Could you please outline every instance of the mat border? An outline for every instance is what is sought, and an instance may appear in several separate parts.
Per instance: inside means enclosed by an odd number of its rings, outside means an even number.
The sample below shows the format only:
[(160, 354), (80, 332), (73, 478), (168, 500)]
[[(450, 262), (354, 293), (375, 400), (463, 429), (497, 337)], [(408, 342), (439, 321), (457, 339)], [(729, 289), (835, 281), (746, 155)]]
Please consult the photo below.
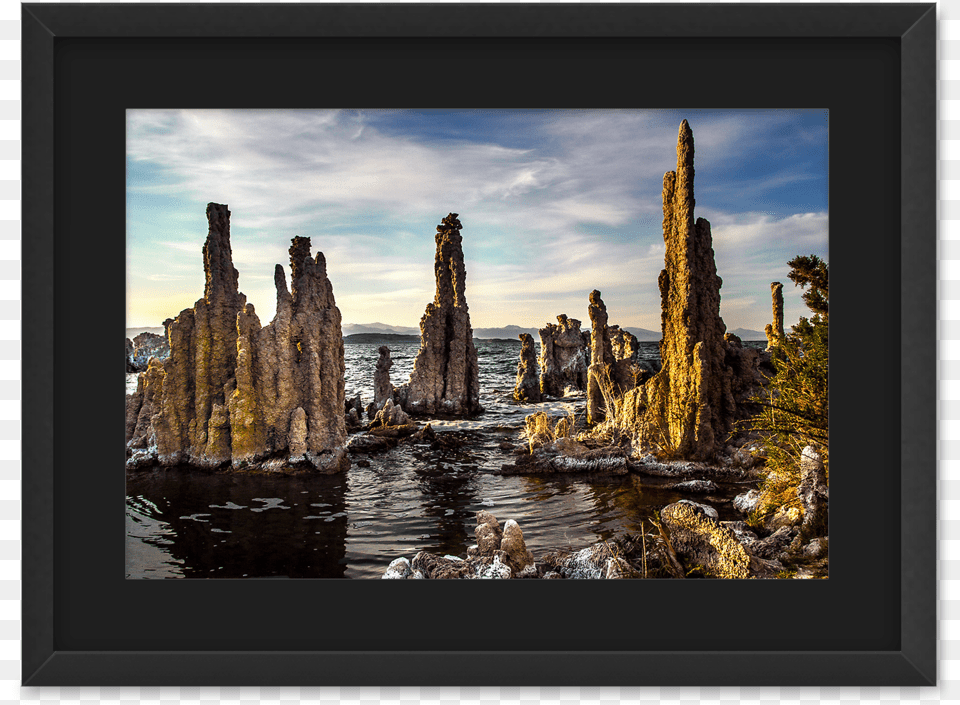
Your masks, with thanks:
[(599, 672), (623, 673), (631, 659), (644, 658), (646, 671), (658, 672), (670, 683), (689, 672), (688, 684), (871, 685), (936, 685), (936, 8), (932, 3), (890, 5), (593, 5), (283, 5), (22, 5), (22, 233), (22, 258), (34, 271), (23, 283), (23, 415), (23, 634), (22, 685), (113, 684), (236, 684), (291, 685), (290, 674), (298, 674), (300, 684), (325, 683), (333, 673), (346, 684), (415, 684), (424, 659), (441, 659), (445, 673), (436, 683), (457, 684), (476, 681), (478, 658), (483, 660), (483, 671), (523, 683), (543, 676), (531, 671), (527, 678), (514, 676), (519, 662), (546, 656), (524, 652), (68, 652), (54, 650), (53, 420), (54, 280), (50, 255), (54, 248), (54, 43), (57, 38), (80, 37), (498, 37), (898, 37), (901, 50), (901, 495), (901, 646), (897, 652), (550, 652), (551, 668), (558, 674), (581, 672), (591, 682)]

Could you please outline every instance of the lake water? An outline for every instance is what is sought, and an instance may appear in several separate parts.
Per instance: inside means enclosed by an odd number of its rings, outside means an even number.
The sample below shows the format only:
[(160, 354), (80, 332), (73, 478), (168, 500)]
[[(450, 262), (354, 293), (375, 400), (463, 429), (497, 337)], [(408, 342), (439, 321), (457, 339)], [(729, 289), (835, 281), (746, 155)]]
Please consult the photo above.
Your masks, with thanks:
[[(477, 341), (483, 415), (470, 421), (430, 421), (435, 430), (455, 433), (466, 441), (460, 448), (434, 452), (423, 446), (402, 446), (380, 455), (355, 455), (349, 472), (332, 476), (281, 476), (224, 474), (180, 469), (157, 470), (127, 474), (126, 540), (126, 577), (137, 578), (379, 578), (390, 561), (401, 556), (411, 558), (420, 550), (459, 556), (474, 542), (475, 512), (485, 508), (500, 520), (513, 519), (521, 525), (528, 548), (537, 556), (550, 550), (576, 550), (623, 532), (639, 532), (642, 521), (663, 506), (687, 496), (664, 487), (669, 481), (635, 475), (597, 479), (572, 475), (520, 477), (490, 474), (514, 457), (499, 447), (503, 440), (517, 441), (525, 416), (541, 409), (556, 415), (585, 412), (583, 394), (537, 405), (520, 405), (511, 400), (520, 348), (519, 342)], [(371, 401), (378, 344), (346, 344), (346, 396), (361, 393), (365, 405)], [(391, 380), (396, 386), (408, 378), (419, 343), (392, 344)], [(705, 500), (719, 510), (722, 519), (740, 519), (728, 502), (745, 486), (720, 483), (720, 491)], [(658, 359), (657, 343), (641, 343), (641, 357)], [(136, 375), (127, 375), (127, 390), (136, 387)], [(369, 460), (368, 468), (358, 464), (357, 460)]]

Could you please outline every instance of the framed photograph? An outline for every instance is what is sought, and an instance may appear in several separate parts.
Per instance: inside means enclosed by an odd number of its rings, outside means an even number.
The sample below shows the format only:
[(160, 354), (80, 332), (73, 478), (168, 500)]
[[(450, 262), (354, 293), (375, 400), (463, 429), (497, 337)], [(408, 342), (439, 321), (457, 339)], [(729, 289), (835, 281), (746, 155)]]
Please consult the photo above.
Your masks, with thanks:
[[(30, 685), (928, 685), (936, 683), (936, 508), (935, 5), (276, 5), (23, 5), (23, 10), (23, 460), (23, 684)], [(571, 408), (570, 426), (608, 414), (607, 389), (642, 396), (645, 415), (657, 407), (653, 358), (668, 368), (671, 321), (671, 242), (649, 240), (663, 222), (710, 242), (710, 227), (691, 213), (694, 135), (701, 160), (695, 215), (714, 214), (714, 250), (698, 281), (714, 283), (729, 335), (716, 337), (719, 353), (760, 364), (786, 343), (775, 322), (760, 340), (772, 276), (759, 253), (784, 260), (815, 295), (817, 265), (833, 269), (829, 369), (830, 526), (795, 528), (796, 550), (829, 551), (829, 557), (784, 566), (765, 526), (766, 558), (738, 574), (608, 539), (669, 495), (716, 490), (632, 481), (584, 510), (582, 493), (608, 485), (490, 484), (483, 468), (528, 462), (537, 430), (506, 419), (510, 414)], [(542, 311), (583, 319), (583, 379), (547, 380), (549, 331), (530, 379), (549, 405), (518, 408), (520, 331), (549, 322)], [(582, 577), (562, 558), (527, 560), (513, 523), (473, 536), (476, 510), (483, 509), (571, 549), (601, 539), (606, 575), (629, 580), (380, 580), (381, 576)], [(714, 454), (700, 420), (695, 441), (672, 429), (654, 438), (655, 455), (625, 458), (549, 419), (545, 443), (597, 467)], [(466, 350), (462, 390), (444, 361), (439, 394), (420, 335), (444, 350)], [(826, 303), (798, 288), (787, 301), (787, 325), (806, 315), (827, 335)], [(612, 371), (648, 364), (623, 335), (651, 332), (651, 368), (627, 388)], [(421, 469), (403, 474), (373, 451), (408, 440)], [(735, 481), (715, 497), (724, 533), (733, 534)], [(127, 332), (127, 402), (119, 400), (119, 328)], [(461, 298), (464, 262), (472, 320), (443, 312)], [(572, 517), (583, 510), (611, 526), (580, 535)], [(655, 188), (616, 186), (677, 169)], [(312, 387), (311, 379), (337, 379), (340, 368), (347, 385)], [(669, 548), (672, 524), (667, 527), (649, 539)], [(728, 158), (711, 160), (710, 145), (728, 145)], [(470, 425), (484, 404), (492, 427)], [(803, 370), (819, 359), (804, 339)], [(590, 162), (568, 159), (576, 147), (591, 151)], [(718, 223), (743, 236), (720, 242)], [(724, 449), (732, 473), (745, 463)], [(625, 295), (617, 282), (647, 282)], [(827, 579), (703, 580), (696, 577)], [(710, 402), (689, 405), (699, 420)], [(651, 323), (629, 305), (638, 297)]]

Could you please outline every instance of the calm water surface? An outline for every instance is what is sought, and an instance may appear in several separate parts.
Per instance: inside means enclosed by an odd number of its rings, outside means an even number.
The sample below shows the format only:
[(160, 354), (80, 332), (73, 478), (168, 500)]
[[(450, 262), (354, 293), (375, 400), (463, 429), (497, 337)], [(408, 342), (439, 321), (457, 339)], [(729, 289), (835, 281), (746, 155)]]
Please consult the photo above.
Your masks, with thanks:
[[(222, 474), (176, 469), (127, 474), (127, 511), (126, 574), (128, 578), (379, 578), (390, 560), (425, 550), (442, 554), (462, 555), (473, 542), (474, 514), (484, 508), (501, 520), (516, 519), (534, 556), (555, 549), (578, 549), (623, 532), (640, 531), (641, 521), (661, 507), (686, 496), (663, 488), (664, 481), (633, 476), (600, 479), (574, 476), (501, 477), (490, 473), (513, 458), (498, 446), (505, 439), (516, 441), (525, 416), (540, 408), (558, 416), (571, 411), (582, 416), (585, 403), (582, 395), (537, 405), (517, 405), (511, 399), (520, 347), (518, 342), (477, 342), (484, 414), (471, 421), (431, 421), (435, 430), (454, 432), (468, 442), (456, 450), (432, 451), (425, 446), (402, 446), (380, 455), (355, 455), (349, 472), (333, 476), (279, 476)], [(345, 345), (347, 397), (360, 392), (365, 404), (371, 401), (378, 344)], [(419, 344), (393, 344), (391, 378), (395, 385), (408, 379)], [(707, 500), (727, 519), (737, 518), (728, 501), (745, 488), (727, 484)], [(657, 343), (643, 343), (643, 356), (657, 359)], [(136, 375), (127, 375), (127, 387), (136, 386)], [(369, 460), (369, 467), (358, 466), (359, 459)]]

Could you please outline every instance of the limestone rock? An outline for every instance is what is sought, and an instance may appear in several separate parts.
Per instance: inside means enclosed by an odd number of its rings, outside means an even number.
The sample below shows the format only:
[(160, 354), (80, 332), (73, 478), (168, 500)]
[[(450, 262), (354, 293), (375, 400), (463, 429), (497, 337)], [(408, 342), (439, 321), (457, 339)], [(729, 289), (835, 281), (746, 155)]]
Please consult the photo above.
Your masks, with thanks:
[(731, 529), (721, 524), (716, 518), (709, 516), (702, 505), (682, 501), (664, 507), (660, 513), (662, 523), (667, 532), (671, 545), (687, 571), (700, 571), (705, 577), (726, 578), (751, 578), (751, 557)]
[(525, 454), (518, 457), (516, 464), (503, 464), (497, 474), (504, 475), (523, 475), (565, 473), (573, 473), (626, 475), (629, 471), (629, 466), (624, 449), (618, 446), (590, 449), (571, 438), (559, 438), (541, 445), (533, 454)]
[(804, 539), (809, 539), (826, 535), (828, 527), (828, 513), (829, 491), (824, 464), (820, 455), (813, 447), (808, 445), (802, 450), (800, 467), (801, 473), (801, 480), (797, 490), (801, 502), (803, 506), (803, 521), (801, 527), (801, 533)]
[(738, 540), (742, 543), (748, 546), (753, 542), (759, 540), (759, 537), (747, 523), (743, 521), (722, 521), (721, 524), (733, 531)]
[(768, 342), (767, 350), (769, 351), (776, 347), (785, 336), (783, 324), (783, 285), (779, 282), (771, 282), (771, 289), (773, 316), (773, 323), (765, 325), (765, 332)]
[(125, 338), (125, 372), (130, 373), (138, 371), (134, 365), (132, 360), (134, 352), (133, 342), (129, 338)]
[(509, 579), (513, 577), (513, 571), (509, 566), (501, 561), (500, 555), (494, 557), (492, 562), (488, 565), (481, 565), (476, 568), (476, 577), (480, 579)]
[(289, 435), (289, 454), (292, 461), (297, 462), (304, 460), (308, 449), (307, 442), (307, 417), (305, 412), (302, 407), (297, 407), (291, 416)]
[(733, 500), (733, 505), (736, 510), (742, 514), (749, 514), (756, 510), (762, 497), (761, 491), (753, 489), (745, 493), (736, 496)]
[(503, 532), (496, 518), (488, 512), (482, 510), (476, 513), (477, 525), (475, 529), (475, 537), (477, 541), (477, 555), (482, 556), (493, 556), (500, 548)]
[(710, 459), (731, 428), (735, 404), (731, 391), (731, 372), (725, 365), (724, 324), (719, 314), (721, 278), (717, 276), (709, 221), (694, 218), (694, 139), (689, 125), (685, 119), (680, 126), (677, 150), (677, 170), (665, 174), (663, 186), (663, 229), (665, 245), (665, 267), (659, 278), (662, 313), (660, 350), (663, 367), (645, 386), (647, 412), (641, 433), (642, 441), (668, 455), (698, 460)]
[(283, 268), (277, 264), (274, 278), (277, 295), (276, 315), (270, 324), (262, 328), (252, 305), (247, 305), (237, 318), (237, 364), (236, 389), (229, 399), (233, 464), (252, 463), (279, 454), (296, 458), (300, 455), (290, 453), (292, 415), (301, 407), (306, 417), (306, 460), (321, 473), (345, 470), (349, 464), (344, 447), (346, 439), (345, 410), (345, 367), (340, 314), (326, 270), (326, 261), (321, 252), (312, 258), (309, 238), (294, 237), (290, 248), (291, 284), (289, 292)]
[(536, 403), (541, 401), (539, 370), (534, 342), (532, 336), (523, 332), (519, 337), (522, 343), (514, 393), (514, 400), (522, 402)]
[(163, 361), (169, 356), (170, 350), (167, 337), (147, 332), (143, 332), (135, 337), (132, 341), (132, 351), (129, 359), (134, 371), (146, 371), (150, 358), (155, 357), (159, 360)]
[(225, 425), (224, 406), (231, 382), (235, 380), (237, 361), (237, 317), (246, 304), (246, 298), (237, 288), (239, 272), (233, 267), (230, 241), (229, 212), (225, 205), (210, 203), (207, 207), (209, 230), (203, 249), (205, 281), (204, 297), (196, 302), (193, 308), (184, 310), (173, 320), (165, 321), (171, 354), (163, 364), (165, 380), (161, 411), (155, 427), (158, 443), (158, 457), (162, 465), (186, 464), (203, 467), (217, 467), (230, 462), (230, 437)]
[(826, 553), (828, 548), (828, 539), (824, 537), (814, 539), (802, 548), (801, 552), (804, 557), (815, 559), (823, 557)]
[(724, 365), (728, 373), (730, 395), (734, 401), (728, 416), (728, 420), (735, 423), (756, 415), (761, 409), (750, 401), (751, 397), (759, 395), (764, 379), (761, 369), (769, 360), (770, 353), (750, 347), (744, 347), (739, 337), (727, 332), (724, 337), (725, 354)]
[(146, 449), (132, 450), (128, 450), (129, 456), (125, 463), (125, 469), (129, 471), (144, 470), (152, 468), (156, 465), (157, 459), (156, 446)]
[(606, 307), (602, 300), (600, 291), (594, 290), (590, 293), (588, 311), (591, 322), (591, 365), (608, 365), (613, 363), (615, 359), (607, 325), (608, 317)]
[[(206, 209), (210, 228), (204, 247), (205, 296), (173, 320), (165, 321), (171, 355), (161, 364), (154, 359), (147, 369), (137, 422), (127, 447), (141, 447), (151, 435), (156, 438), (158, 462), (163, 465), (183, 464), (204, 467), (260, 465), (266, 469), (280, 469), (288, 464), (306, 463), (325, 473), (346, 469), (344, 409), (344, 357), (340, 320), (322, 253), (311, 258), (309, 238), (294, 238), (291, 248), (292, 294), (288, 292), (282, 267), (276, 267), (277, 313), (270, 325), (262, 327), (252, 304), (237, 290), (238, 274), (232, 263), (228, 208), (211, 202)], [(146, 430), (141, 424), (150, 385), (159, 390), (159, 405)]]
[(702, 512), (706, 516), (715, 520), (720, 519), (717, 511), (714, 507), (687, 499), (681, 499), (677, 504), (685, 504), (693, 507)]
[(782, 527), (765, 538), (744, 542), (750, 553), (758, 557), (766, 559), (772, 559), (779, 555), (789, 546), (796, 536), (796, 531), (790, 527)]
[(595, 424), (607, 418), (606, 406), (622, 396), (629, 390), (635, 388), (640, 380), (645, 379), (640, 367), (630, 357), (618, 358), (615, 354), (610, 334), (607, 311), (601, 297), (601, 292), (594, 290), (589, 296), (588, 312), (591, 320), (591, 361), (588, 371), (587, 406), (587, 420), (589, 424)]
[(361, 394), (358, 392), (354, 397), (346, 399), (345, 406), (345, 423), (348, 432), (353, 432), (360, 428), (362, 424), (362, 415), (364, 411), (363, 407)]
[(449, 416), (473, 416), (483, 411), (479, 401), (479, 370), (465, 294), (466, 279), (460, 231), (462, 227), (456, 213), (450, 213), (437, 228), (435, 267), (437, 289), (434, 302), (428, 305), (420, 323), (421, 345), (408, 383), (398, 392), (401, 404), (407, 412), (416, 415), (439, 414)]
[(606, 417), (603, 385), (607, 387), (607, 394), (613, 394), (611, 368), (615, 360), (607, 328), (608, 315), (599, 291), (595, 290), (590, 293), (588, 310), (591, 322), (591, 361), (588, 370), (587, 407), (587, 422), (594, 425)]
[(409, 423), (390, 426), (381, 426), (371, 427), (367, 433), (370, 435), (383, 438), (402, 438), (415, 435), (420, 428), (416, 422)]
[(415, 432), (411, 437), (415, 441), (431, 443), (437, 439), (437, 435), (428, 422), (424, 427)]
[(352, 454), (361, 453), (369, 454), (382, 452), (390, 449), (396, 446), (397, 442), (395, 439), (381, 437), (375, 435), (359, 434), (351, 437), (348, 441), (345, 447), (348, 452)]
[(569, 386), (582, 391), (587, 390), (587, 378), (588, 358), (587, 345), (581, 332), (581, 321), (560, 314), (557, 324), (548, 324), (539, 330), (541, 349), (539, 361), (540, 371), (540, 394), (558, 397), (563, 397), (565, 388)]
[(125, 440), (127, 448), (134, 449), (154, 448), (153, 456), (156, 456), (157, 437), (153, 427), (155, 418), (160, 412), (163, 395), (164, 374), (162, 364), (155, 358), (145, 372), (138, 376), (137, 390), (126, 398)]
[(391, 562), (384, 573), (381, 579), (408, 579), (412, 572), (410, 562), (407, 558), (401, 557)]
[(639, 356), (640, 348), (638, 339), (631, 332), (621, 329), (618, 325), (608, 326), (608, 332), (614, 357), (618, 360), (626, 360), (637, 361)]
[(358, 391), (354, 396), (345, 399), (345, 412), (349, 412), (351, 410), (355, 410), (359, 416), (363, 411), (362, 395)]
[(505, 562), (513, 572), (518, 574), (526, 567), (534, 563), (533, 554), (526, 547), (522, 531), (515, 520), (507, 520), (504, 525), (500, 549), (506, 556)]
[(477, 526), (475, 532), (479, 543), (468, 548), (466, 559), (451, 555), (437, 556), (421, 551), (416, 555), (411, 563), (401, 558), (391, 563), (383, 577), (415, 579), (418, 570), (425, 579), (470, 579), (477, 578), (488, 579), (537, 578), (538, 574), (532, 555), (525, 545), (522, 532), (516, 522), (511, 520), (506, 521), (502, 530), (496, 518), (488, 512), (482, 510), (476, 513)]
[(475, 568), (466, 561), (437, 556), (421, 551), (414, 558), (411, 564), (412, 569), (421, 571), (426, 579), (462, 579), (475, 577)]
[(615, 557), (605, 543), (598, 543), (573, 554), (562, 560), (558, 566), (558, 571), (564, 579), (600, 579), (606, 577), (608, 562)]
[(394, 404), (392, 399), (387, 399), (383, 408), (379, 411), (374, 419), (371, 423), (371, 427), (387, 427), (406, 426), (411, 424), (412, 420), (409, 415), (405, 413), (401, 407)]
[(715, 483), (709, 480), (690, 480), (668, 485), (669, 489), (686, 492), (701, 494), (717, 493), (718, 489)]
[(379, 358), (376, 364), (376, 369), (374, 375), (374, 399), (373, 403), (375, 412), (382, 409), (387, 400), (393, 400), (393, 388), (390, 381), (389, 371), (393, 364), (390, 354), (390, 349), (386, 346), (381, 346), (378, 350), (379, 354)]

